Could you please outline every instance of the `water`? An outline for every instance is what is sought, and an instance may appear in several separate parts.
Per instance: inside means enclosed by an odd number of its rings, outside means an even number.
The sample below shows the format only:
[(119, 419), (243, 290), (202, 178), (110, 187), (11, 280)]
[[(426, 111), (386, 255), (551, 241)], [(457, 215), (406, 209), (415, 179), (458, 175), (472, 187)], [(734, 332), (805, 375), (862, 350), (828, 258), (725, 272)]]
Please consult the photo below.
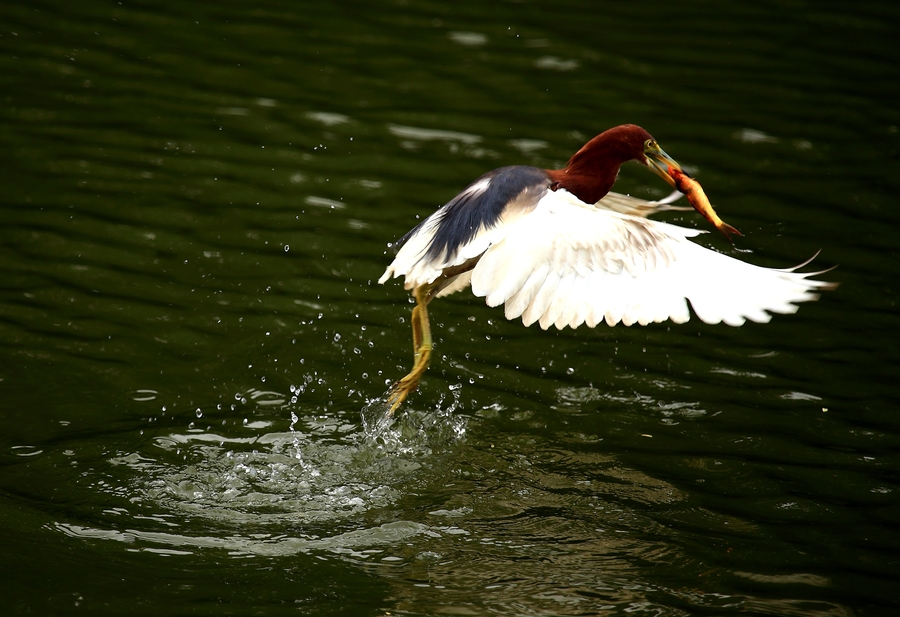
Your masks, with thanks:
[[(48, 1), (0, 8), (2, 164), (0, 168), (0, 418), (0, 597), (9, 614), (599, 615), (882, 615), (896, 613), (900, 511), (898, 395), (898, 155), (896, 7), (865, 1), (848, 8), (810, 3), (733, 5), (691, 2), (671, 6), (509, 3), (278, 3), (200, 5)], [(734, 246), (710, 233), (700, 242), (763, 266), (790, 266), (812, 256), (841, 287), (792, 315), (736, 329), (699, 323), (557, 332), (523, 328), (464, 293), (431, 304), (436, 353), (422, 385), (393, 424), (380, 419), (378, 397), (411, 367), (409, 305), (399, 284), (375, 284), (391, 257), (386, 246), (479, 174), (506, 163), (558, 167), (591, 135), (623, 121), (641, 124), (700, 179), (722, 217), (746, 234)], [(657, 177), (631, 164), (622, 171), (617, 190), (655, 199), (669, 192)], [(664, 220), (706, 228), (697, 214), (672, 212)]]

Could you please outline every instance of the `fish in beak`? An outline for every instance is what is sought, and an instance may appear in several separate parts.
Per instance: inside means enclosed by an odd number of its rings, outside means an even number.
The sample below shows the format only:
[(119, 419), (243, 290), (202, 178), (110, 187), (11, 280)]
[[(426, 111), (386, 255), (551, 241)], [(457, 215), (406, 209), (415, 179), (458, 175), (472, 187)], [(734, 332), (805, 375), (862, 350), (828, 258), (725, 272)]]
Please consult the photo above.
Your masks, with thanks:
[(654, 139), (646, 140), (644, 147), (645, 164), (664, 179), (669, 184), (684, 194), (693, 207), (731, 241), (731, 234), (742, 235), (737, 229), (721, 220), (714, 210), (699, 183), (682, 170), (681, 166), (664, 151), (659, 146)]

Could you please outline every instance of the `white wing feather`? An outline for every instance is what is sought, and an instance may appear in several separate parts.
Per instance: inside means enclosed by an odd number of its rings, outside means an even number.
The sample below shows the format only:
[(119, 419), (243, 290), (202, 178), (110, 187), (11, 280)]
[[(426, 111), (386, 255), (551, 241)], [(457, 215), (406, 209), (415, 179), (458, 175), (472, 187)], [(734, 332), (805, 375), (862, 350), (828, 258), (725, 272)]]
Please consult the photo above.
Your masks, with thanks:
[[(441, 223), (442, 211), (439, 209), (427, 218), (399, 250), (395, 258), (378, 282), (383, 283), (392, 277), (405, 276), (404, 288), (410, 290), (422, 285), (429, 284), (438, 279), (446, 269), (462, 265), (466, 262), (483, 254), (489, 247), (498, 242), (507, 234), (511, 225), (527, 213), (528, 209), (507, 209), (501, 216), (496, 225), (488, 229), (482, 227), (476, 231), (474, 238), (457, 249), (453, 255), (439, 259), (428, 259), (427, 252)], [(458, 291), (468, 286), (469, 277), (460, 277), (461, 280), (453, 281), (449, 287), (441, 292), (441, 296)], [(462, 195), (467, 193), (476, 194), (485, 190), (490, 180), (484, 180), (469, 187)]]
[(526, 327), (537, 321), (542, 328), (621, 323), (627, 325), (671, 321), (682, 323), (690, 319), (688, 302), (702, 322), (738, 326), (746, 321), (769, 322), (772, 313), (794, 313), (797, 303), (818, 298), (815, 290), (832, 286), (828, 283), (807, 278), (813, 274), (755, 266), (702, 247), (687, 239), (703, 232), (585, 204), (564, 190), (546, 193), (534, 210), (479, 233), (450, 262), (442, 263), (422, 259), (436, 228), (427, 223), (404, 245), (379, 282), (405, 274), (407, 289), (436, 281), (443, 270), (482, 255), (472, 271), (457, 276), (438, 295), (453, 293), (471, 284), (474, 295), (484, 297), (489, 307), (504, 304), (507, 319), (521, 318)]

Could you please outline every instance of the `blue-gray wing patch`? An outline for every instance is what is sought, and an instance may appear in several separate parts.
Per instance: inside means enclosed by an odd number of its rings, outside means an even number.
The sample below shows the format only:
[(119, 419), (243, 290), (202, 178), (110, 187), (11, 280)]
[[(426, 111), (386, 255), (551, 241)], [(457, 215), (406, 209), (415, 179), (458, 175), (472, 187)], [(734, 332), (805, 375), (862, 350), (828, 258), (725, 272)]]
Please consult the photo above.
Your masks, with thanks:
[[(543, 169), (527, 166), (507, 166), (486, 173), (446, 204), (433, 215), (437, 220), (437, 227), (425, 258), (438, 260), (451, 258), (460, 247), (473, 240), (481, 229), (490, 229), (497, 224), (505, 210), (510, 207), (533, 207), (550, 186), (549, 176)], [(402, 237), (398, 244), (402, 244), (425, 224), (427, 220)]]

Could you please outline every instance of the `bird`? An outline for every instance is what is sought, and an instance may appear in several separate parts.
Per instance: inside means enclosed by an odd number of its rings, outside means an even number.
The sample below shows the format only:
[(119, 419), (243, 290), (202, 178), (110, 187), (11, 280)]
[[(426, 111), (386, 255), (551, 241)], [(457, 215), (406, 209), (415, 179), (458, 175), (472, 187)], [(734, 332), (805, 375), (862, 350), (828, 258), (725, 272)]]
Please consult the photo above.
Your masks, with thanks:
[(760, 267), (703, 247), (690, 239), (706, 232), (649, 219), (649, 215), (671, 208), (672, 197), (653, 203), (611, 191), (622, 165), (631, 160), (650, 168), (678, 191), (718, 229), (728, 237), (741, 233), (718, 218), (701, 188), (645, 129), (631, 123), (608, 129), (584, 144), (561, 169), (548, 170), (526, 165), (505, 166), (485, 173), (394, 243), (398, 251), (378, 283), (400, 276), (415, 301), (411, 316), (415, 365), (409, 373), (393, 385), (384, 398), (388, 416), (392, 416), (420, 381), (429, 364), (433, 346), (427, 305), (434, 299), (468, 288), (491, 307), (503, 305), (506, 319), (521, 319), (525, 327), (537, 322), (542, 329), (586, 326), (646, 324), (668, 320), (678, 324), (689, 321), (692, 310), (703, 323), (739, 326), (748, 321), (768, 323), (773, 313), (795, 313), (797, 303), (818, 299), (818, 291), (835, 288), (835, 284), (812, 278), (827, 271), (799, 272), (810, 260), (787, 270)]

